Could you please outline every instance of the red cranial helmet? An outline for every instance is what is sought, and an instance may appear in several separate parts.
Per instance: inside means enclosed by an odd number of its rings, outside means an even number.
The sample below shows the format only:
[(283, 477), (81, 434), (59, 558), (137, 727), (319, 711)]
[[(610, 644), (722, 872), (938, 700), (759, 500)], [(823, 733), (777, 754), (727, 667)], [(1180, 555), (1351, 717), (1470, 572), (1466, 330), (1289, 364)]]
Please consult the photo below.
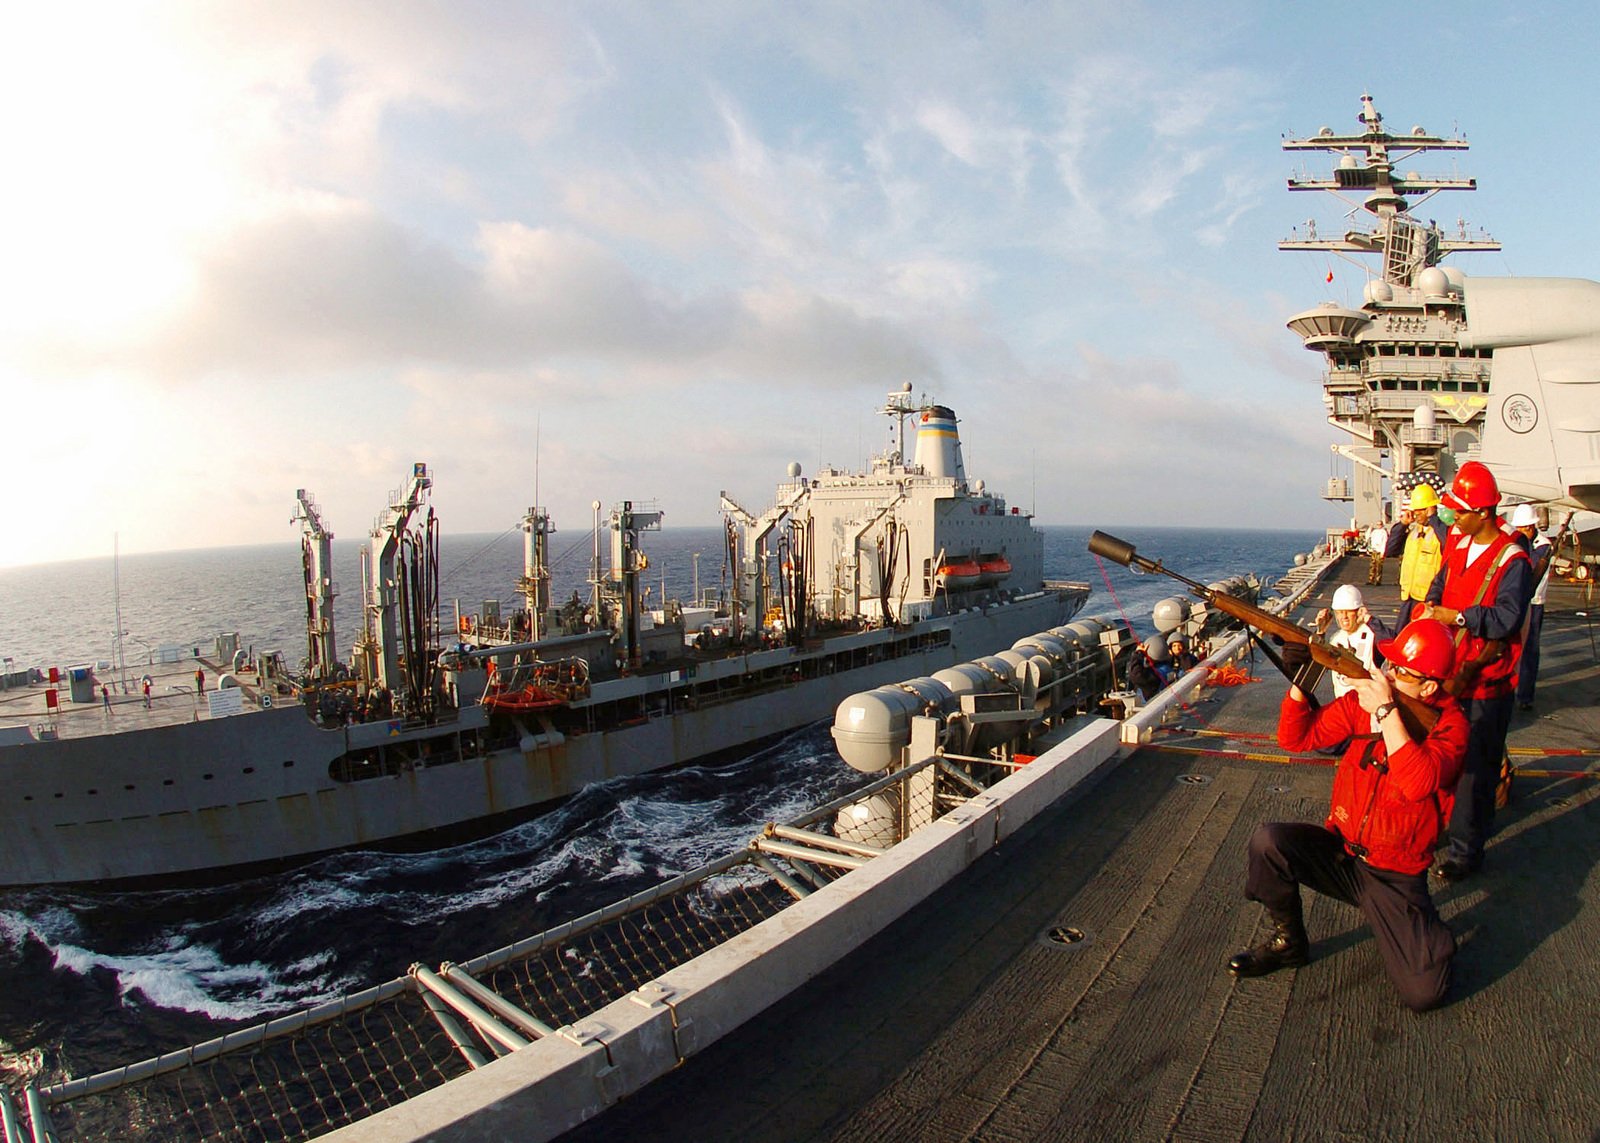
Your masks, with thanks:
[(1455, 647), (1451, 631), (1442, 623), (1433, 619), (1417, 619), (1403, 628), (1395, 639), (1379, 643), (1377, 649), (1389, 661), (1431, 679), (1442, 680), (1450, 677), (1454, 665)]
[(1480, 462), (1470, 460), (1460, 468), (1449, 491), (1442, 498), (1444, 504), (1455, 510), (1476, 510), (1491, 509), (1499, 503), (1500, 495), (1496, 480), (1488, 468)]

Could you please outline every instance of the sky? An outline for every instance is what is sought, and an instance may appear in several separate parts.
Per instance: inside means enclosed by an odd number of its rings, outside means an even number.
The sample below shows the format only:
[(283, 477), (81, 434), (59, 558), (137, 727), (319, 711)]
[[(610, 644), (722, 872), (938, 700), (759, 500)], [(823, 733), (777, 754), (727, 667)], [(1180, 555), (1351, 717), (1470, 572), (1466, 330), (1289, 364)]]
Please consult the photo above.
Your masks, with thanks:
[(1416, 3), (1387, 19), (1366, 9), (1274, 3), (541, 2), (81, 3), (12, 6), (0, 55), (0, 455), (7, 493), (0, 566), (141, 551), (293, 541), (295, 490), (308, 489), (336, 536), (362, 537), (419, 459), (434, 472), (433, 505), (446, 532), (504, 532), (537, 500), (569, 534), (588, 531), (593, 501), (657, 502), (669, 527), (715, 524), (720, 490), (759, 514), (789, 464), (858, 466), (887, 442), (884, 395), (904, 385), (957, 411), (968, 473), (1048, 524), (1129, 523), (1319, 529), (1342, 518), (1319, 494), (1336, 465), (1319, 392), (1322, 365), (1283, 324), (1324, 299), (1358, 305), (1370, 264), (1275, 249), (1305, 219), (1335, 230), (1346, 205), (1284, 188), (1298, 164), (1325, 171), (1331, 158), (1283, 153), (1282, 138), (1354, 130), (1365, 90), (1393, 128), (1465, 133), (1472, 150), (1418, 160), (1424, 172), (1475, 174), (1479, 191), (1436, 198), (1425, 213), (1486, 228), (1506, 250), (1459, 258), (1467, 274), (1600, 277), (1593, 225), (1599, 15), (1590, 3)]

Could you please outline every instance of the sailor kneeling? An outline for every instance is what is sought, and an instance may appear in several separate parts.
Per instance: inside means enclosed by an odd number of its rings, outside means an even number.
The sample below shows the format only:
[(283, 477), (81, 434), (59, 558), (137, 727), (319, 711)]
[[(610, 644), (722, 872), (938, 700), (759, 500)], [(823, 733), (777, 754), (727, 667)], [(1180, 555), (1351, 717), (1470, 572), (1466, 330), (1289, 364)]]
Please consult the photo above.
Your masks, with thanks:
[[(1449, 629), (1435, 620), (1417, 620), (1377, 648), (1389, 663), (1326, 706), (1313, 711), (1298, 687), (1291, 686), (1281, 705), (1278, 737), (1285, 749), (1309, 751), (1349, 740), (1335, 772), (1330, 813), (1324, 825), (1282, 822), (1259, 825), (1250, 840), (1245, 895), (1264, 905), (1274, 927), (1267, 941), (1231, 957), (1228, 970), (1237, 976), (1255, 976), (1305, 964), (1310, 957), (1300, 898), (1300, 885), (1360, 907), (1376, 938), (1385, 969), (1407, 1007), (1419, 1012), (1440, 1004), (1448, 990), (1456, 941), (1431, 901), (1426, 875), (1440, 836), (1440, 823), (1449, 819), (1467, 743), (1468, 725), (1456, 701), (1444, 693), (1441, 680), (1450, 676), (1455, 649)], [(1434, 708), (1438, 719), (1425, 734), (1414, 738), (1396, 704), (1396, 692)]]

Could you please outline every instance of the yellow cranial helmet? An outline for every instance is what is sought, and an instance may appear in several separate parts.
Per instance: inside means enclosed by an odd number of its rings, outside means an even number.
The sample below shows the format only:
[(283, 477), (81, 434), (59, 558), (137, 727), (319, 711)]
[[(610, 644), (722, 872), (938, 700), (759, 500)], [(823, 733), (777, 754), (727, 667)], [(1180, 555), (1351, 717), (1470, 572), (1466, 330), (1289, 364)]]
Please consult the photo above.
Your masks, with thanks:
[(1411, 491), (1409, 503), (1409, 509), (1414, 511), (1434, 507), (1440, 503), (1439, 498), (1434, 488), (1429, 483), (1419, 483)]

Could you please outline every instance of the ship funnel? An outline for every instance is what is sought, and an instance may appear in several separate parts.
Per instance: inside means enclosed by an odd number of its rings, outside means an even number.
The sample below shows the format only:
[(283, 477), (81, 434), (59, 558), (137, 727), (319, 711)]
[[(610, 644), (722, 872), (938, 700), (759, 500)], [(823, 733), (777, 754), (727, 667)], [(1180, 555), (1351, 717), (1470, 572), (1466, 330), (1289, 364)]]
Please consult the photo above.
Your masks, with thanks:
[(965, 476), (955, 413), (947, 407), (934, 405), (924, 408), (919, 415), (914, 461), (928, 476), (952, 478), (964, 482)]

